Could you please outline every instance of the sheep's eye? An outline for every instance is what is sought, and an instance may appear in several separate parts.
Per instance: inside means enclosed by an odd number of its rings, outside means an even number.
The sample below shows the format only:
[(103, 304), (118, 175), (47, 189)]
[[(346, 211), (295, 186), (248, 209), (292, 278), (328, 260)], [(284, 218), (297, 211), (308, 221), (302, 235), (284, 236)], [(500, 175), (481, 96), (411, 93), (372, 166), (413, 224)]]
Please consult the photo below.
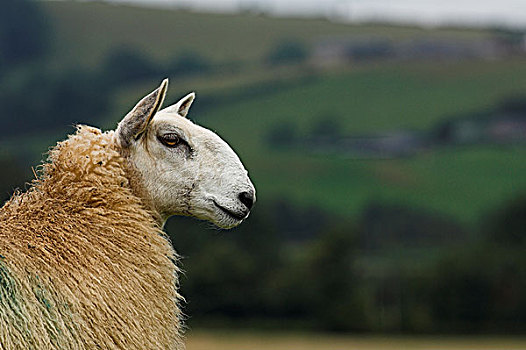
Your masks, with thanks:
[(179, 145), (182, 142), (180, 137), (178, 135), (171, 133), (173, 134), (159, 135), (158, 137), (159, 141), (163, 144), (168, 147), (175, 147)]

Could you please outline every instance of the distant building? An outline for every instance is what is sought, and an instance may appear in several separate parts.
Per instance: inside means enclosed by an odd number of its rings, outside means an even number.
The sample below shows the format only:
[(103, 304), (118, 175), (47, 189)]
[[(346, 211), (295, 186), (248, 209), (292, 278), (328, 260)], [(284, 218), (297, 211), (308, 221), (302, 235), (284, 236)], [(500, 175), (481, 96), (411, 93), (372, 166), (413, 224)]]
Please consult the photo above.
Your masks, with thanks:
[(484, 114), (460, 118), (454, 118), (443, 122), (429, 130), (397, 130), (363, 135), (332, 137), (308, 139), (306, 143), (311, 144), (316, 143), (316, 153), (331, 153), (338, 154), (355, 159), (388, 159), (410, 157), (436, 148), (475, 145), (510, 145), (521, 144), (526, 145), (526, 114), (518, 113), (495, 112), (488, 114)]
[(522, 118), (517, 116), (504, 116), (500, 118), (493, 121), (488, 125), (487, 132), (488, 138), (495, 143), (515, 143), (519, 142), (526, 143), (526, 118), (523, 116)]
[(480, 58), (481, 59), (495, 59), (503, 56), (508, 52), (499, 41), (491, 39), (463, 39), (465, 40), (449, 38), (447, 39), (417, 39), (397, 45), (396, 56), (400, 59), (410, 60), (413, 59), (436, 60), (456, 60)]
[[(320, 68), (347, 65), (362, 62), (369, 62), (381, 60), (397, 60), (401, 61), (414, 60), (431, 60), (435, 61), (448, 60), (481, 59), (492, 60), (507, 56), (516, 50), (507, 43), (496, 38), (470, 39), (446, 38), (425, 38), (406, 41), (393, 41), (386, 38), (365, 38), (332, 38), (321, 40), (314, 45), (311, 56), (311, 63), (315, 66)], [(526, 38), (523, 46), (526, 51)]]
[(313, 49), (311, 61), (315, 66), (326, 67), (350, 64), (354, 62), (383, 60), (388, 59), (393, 59), (395, 50), (393, 45), (388, 39), (377, 39), (373, 38), (367, 39), (362, 38), (360, 39), (333, 39), (323, 40), (316, 44)]
[(365, 136), (351, 137), (343, 139), (340, 143), (340, 152), (352, 158), (375, 158), (386, 159), (412, 156), (425, 150), (429, 147), (429, 142), (425, 136), (420, 133), (404, 130), (399, 130), (381, 134)]

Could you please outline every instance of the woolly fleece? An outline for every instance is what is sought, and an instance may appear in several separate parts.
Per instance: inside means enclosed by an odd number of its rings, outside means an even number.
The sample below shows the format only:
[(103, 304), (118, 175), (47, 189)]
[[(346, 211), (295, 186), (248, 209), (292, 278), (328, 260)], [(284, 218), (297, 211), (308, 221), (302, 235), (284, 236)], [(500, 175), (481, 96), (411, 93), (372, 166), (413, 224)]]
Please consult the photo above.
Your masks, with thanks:
[(152, 214), (130, 186), (126, 159), (121, 156), (112, 131), (103, 133), (96, 128), (80, 126), (76, 133), (50, 151), (49, 161), (44, 165), (40, 177), (34, 181), (27, 192), (15, 194), (0, 210), (0, 349), (183, 349), (181, 318), (178, 302), (176, 255), (169, 241)]

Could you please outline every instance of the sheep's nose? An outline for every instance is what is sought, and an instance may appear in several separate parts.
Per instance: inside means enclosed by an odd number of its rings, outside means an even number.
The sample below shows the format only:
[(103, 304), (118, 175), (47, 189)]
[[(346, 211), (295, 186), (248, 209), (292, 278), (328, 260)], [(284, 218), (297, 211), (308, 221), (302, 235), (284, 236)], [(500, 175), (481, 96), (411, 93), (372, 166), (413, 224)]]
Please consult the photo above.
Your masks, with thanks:
[(254, 203), (255, 199), (254, 193), (251, 191), (247, 191), (249, 192), (241, 192), (238, 196), (239, 200), (250, 210), (252, 207)]

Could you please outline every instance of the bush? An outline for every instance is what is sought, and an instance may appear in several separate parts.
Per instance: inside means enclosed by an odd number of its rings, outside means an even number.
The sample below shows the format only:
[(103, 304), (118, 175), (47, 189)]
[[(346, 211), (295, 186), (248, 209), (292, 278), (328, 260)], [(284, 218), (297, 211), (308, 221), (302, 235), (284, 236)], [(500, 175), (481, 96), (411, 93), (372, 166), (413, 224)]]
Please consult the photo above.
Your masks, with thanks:
[(452, 251), (450, 255), (441, 259), (432, 273), (428, 283), (429, 305), (431, 309), (436, 331), (449, 332), (474, 332), (478, 333), (497, 332), (524, 332), (526, 328), (526, 261), (521, 250), (510, 250), (482, 244), (473, 246), (467, 249)]
[(0, 203), (2, 203), (10, 198), (10, 197), (16, 189), (24, 190), (24, 183), (30, 180), (28, 173), (23, 171), (21, 167), (13, 158), (6, 156), (0, 158), (0, 167), (2, 170), (0, 173)]
[(497, 210), (495, 214), (491, 215), (484, 226), (484, 230), (489, 239), (490, 242), (503, 246), (512, 247), (526, 247), (526, 198), (516, 198), (508, 203), (502, 208)]
[(311, 130), (311, 139), (317, 139), (327, 141), (336, 141), (345, 136), (343, 132), (344, 128), (341, 122), (342, 117), (334, 115), (330, 113), (327, 113), (318, 117), (318, 121), (314, 124)]
[(183, 54), (173, 60), (167, 67), (167, 72), (173, 76), (180, 77), (206, 73), (210, 71), (212, 67), (211, 63), (199, 54), (191, 52)]
[(308, 56), (308, 51), (302, 43), (294, 41), (284, 41), (276, 45), (276, 46), (269, 54), (266, 59), (267, 63), (271, 65), (298, 64), (305, 62)]
[(0, 102), (2, 109), (0, 116), (0, 127), (13, 133), (27, 132), (34, 130), (51, 130), (73, 125), (79, 122), (88, 123), (93, 123), (108, 109), (108, 91), (105, 86), (98, 81), (97, 77), (84, 70), (74, 69), (58, 74), (42, 70), (30, 75), (26, 79), (22, 79), (16, 84), (6, 86), (0, 92)]
[(166, 75), (159, 72), (159, 69), (144, 55), (142, 53), (129, 48), (121, 48), (111, 53), (103, 63), (101, 80), (106, 82), (111, 86), (121, 85), (126, 83), (135, 82), (151, 78), (158, 78), (158, 75)]
[(275, 125), (267, 132), (266, 141), (270, 148), (279, 149), (291, 147), (297, 145), (298, 137), (296, 128), (294, 124), (290, 122), (283, 122), (283, 123)]
[(48, 49), (50, 29), (47, 19), (42, 11), (38, 2), (26, 0), (0, 0), (0, 69), (34, 60), (47, 53)]

